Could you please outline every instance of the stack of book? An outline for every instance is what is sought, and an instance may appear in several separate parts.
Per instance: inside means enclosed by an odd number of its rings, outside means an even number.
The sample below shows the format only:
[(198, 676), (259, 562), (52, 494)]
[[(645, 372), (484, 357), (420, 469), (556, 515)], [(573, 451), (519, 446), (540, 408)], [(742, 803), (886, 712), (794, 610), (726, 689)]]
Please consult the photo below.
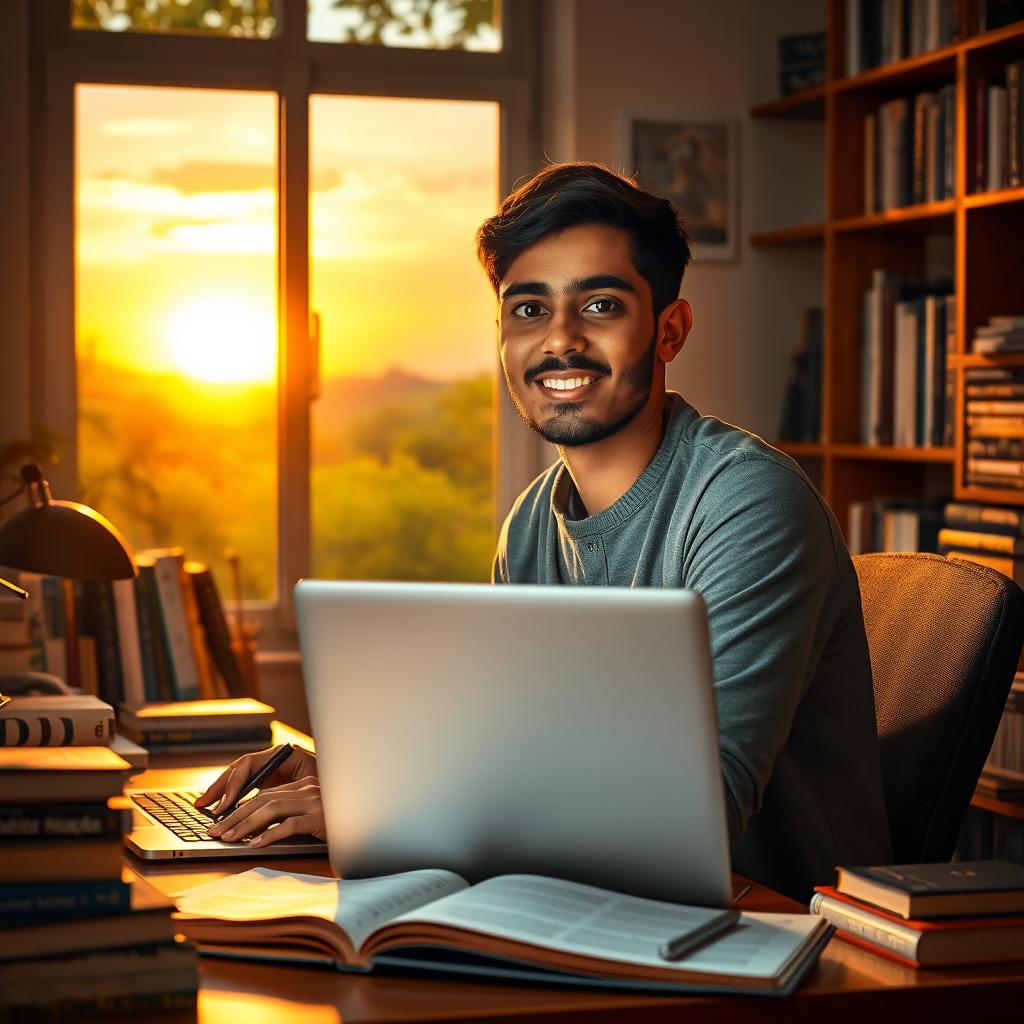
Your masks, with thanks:
[(1020, 584), (1024, 579), (1024, 512), (1020, 509), (961, 502), (950, 502), (944, 509), (944, 525), (938, 536), (938, 553), (968, 560), (997, 570)]
[(846, 0), (845, 10), (846, 16), (846, 74), (851, 75), (952, 44), (958, 37), (959, 16), (963, 0)]
[(152, 754), (217, 754), (229, 759), (242, 753), (263, 749), (271, 745), (271, 722), (275, 713), (275, 708), (252, 698), (223, 699), (144, 704), (139, 706), (123, 705), (119, 710), (119, 729), (125, 736), (144, 747)]
[(816, 442), (820, 439), (824, 325), (823, 312), (820, 308), (808, 307), (803, 312), (798, 342), (791, 361), (779, 431), (780, 440)]
[(883, 497), (872, 500), (852, 502), (848, 508), (846, 539), (851, 555), (858, 555), (873, 552), (936, 552), (943, 515), (944, 500), (940, 499), (915, 499)]
[(824, 84), (826, 77), (827, 36), (824, 32), (782, 36), (778, 41), (779, 73), (780, 95), (784, 97), (800, 91)]
[(108, 746), (114, 731), (113, 710), (95, 697), (14, 697), (0, 712), (0, 944), (0, 1017), (15, 1019), (66, 1019), (87, 1014), (148, 1011), (169, 1007), (191, 1007), (195, 1002), (198, 976), (194, 949), (175, 941), (169, 903), (138, 880), (124, 880), (122, 833), (131, 825), (130, 811), (116, 806), (131, 766)]
[[(972, 351), (977, 354), (986, 355), (994, 355), (1024, 351), (1024, 316), (1003, 316), (990, 316), (988, 324), (976, 327), (971, 345)], [(1011, 378), (1005, 378), (1019, 384), (1024, 379), (1024, 375), (1019, 374)], [(1020, 393), (1016, 393), (1013, 397), (1020, 397)], [(1003, 379), (994, 377), (989, 379)]]
[(1024, 110), (1022, 106), (1022, 76), (1024, 72), (1024, 60), (1018, 60), (1006, 65), (1001, 81), (993, 83), (991, 78), (983, 75), (976, 80), (974, 99), (974, 123), (973, 158), (971, 170), (971, 191), (979, 192), (1019, 186), (1024, 182)]
[[(160, 548), (137, 553), (138, 579), (76, 583), (83, 688), (113, 704), (245, 696), (252, 688), (242, 672), (238, 654), (239, 641), (229, 625), (212, 572), (205, 563), (186, 561), (182, 548)], [(22, 573), (20, 583), (30, 594), (27, 606), (28, 631), (35, 651), (30, 666), (65, 678), (64, 609), (59, 580)]]
[(817, 887), (810, 908), (836, 927), (839, 938), (914, 968), (1005, 962), (1024, 959), (1024, 867), (999, 860), (951, 863), (839, 868), (836, 887)]
[(864, 123), (864, 212), (870, 213), (950, 198), (954, 195), (955, 86), (947, 85), (934, 92), (923, 92), (911, 98), (899, 97), (881, 104), (877, 111), (867, 114)]
[(952, 430), (953, 376), (946, 367), (955, 327), (955, 299), (946, 283), (928, 284), (876, 269), (863, 299), (861, 342), (861, 441), (866, 445), (936, 446), (951, 443)]

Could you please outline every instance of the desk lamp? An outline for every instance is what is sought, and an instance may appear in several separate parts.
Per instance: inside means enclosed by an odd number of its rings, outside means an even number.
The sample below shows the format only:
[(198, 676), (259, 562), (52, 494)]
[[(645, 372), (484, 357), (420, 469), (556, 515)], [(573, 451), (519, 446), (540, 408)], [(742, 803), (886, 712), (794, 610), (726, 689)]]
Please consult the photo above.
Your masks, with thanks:
[(81, 503), (52, 499), (49, 485), (36, 464), (30, 463), (21, 467), (22, 486), (3, 500), (7, 501), (27, 491), (28, 505), (0, 524), (0, 565), (28, 572), (62, 577), (65, 626), (67, 680), (68, 686), (79, 686), (81, 679), (73, 580), (109, 580), (135, 578), (136, 570), (130, 549), (119, 531), (102, 515)]

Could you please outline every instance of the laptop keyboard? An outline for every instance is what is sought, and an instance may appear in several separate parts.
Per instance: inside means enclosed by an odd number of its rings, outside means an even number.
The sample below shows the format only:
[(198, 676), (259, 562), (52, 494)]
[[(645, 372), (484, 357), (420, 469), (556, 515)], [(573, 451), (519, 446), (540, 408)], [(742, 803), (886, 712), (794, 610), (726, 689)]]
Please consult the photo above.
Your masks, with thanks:
[(138, 806), (176, 835), (180, 839), (186, 842), (212, 841), (206, 832), (216, 819), (211, 812), (194, 807), (194, 801), (200, 796), (200, 792), (170, 791), (148, 791), (132, 793), (131, 798)]

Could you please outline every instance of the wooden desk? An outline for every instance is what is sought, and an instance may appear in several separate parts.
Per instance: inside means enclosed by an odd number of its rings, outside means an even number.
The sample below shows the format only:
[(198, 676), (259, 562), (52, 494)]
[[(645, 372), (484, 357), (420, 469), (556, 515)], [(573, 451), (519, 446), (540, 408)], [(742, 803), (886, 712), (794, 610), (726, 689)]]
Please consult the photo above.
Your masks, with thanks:
[[(767, 1021), (887, 1024), (890, 1019), (975, 1022), (1020, 1019), (1024, 1011), (1024, 963), (1009, 966), (915, 971), (834, 939), (796, 993), (788, 998), (632, 995), (553, 987), (442, 980), (411, 974), (344, 975), (324, 970), (290, 968), (203, 958), (197, 1020), (203, 1024), (240, 1021), (244, 1024), (353, 1024), (357, 1022), (520, 1021), (523, 1017), (546, 1022), (614, 1020), (646, 1022)], [(129, 865), (163, 892), (175, 896), (194, 885), (253, 867), (254, 860), (197, 862), (192, 866), (146, 864), (125, 853)], [(200, 769), (153, 769), (133, 778), (132, 786), (202, 788), (219, 773), (216, 767)], [(791, 912), (804, 908), (756, 883), (739, 901), (742, 909)], [(325, 857), (273, 861), (274, 868), (331, 875)], [(160, 1015), (160, 1022), (195, 1021), (188, 1015)]]

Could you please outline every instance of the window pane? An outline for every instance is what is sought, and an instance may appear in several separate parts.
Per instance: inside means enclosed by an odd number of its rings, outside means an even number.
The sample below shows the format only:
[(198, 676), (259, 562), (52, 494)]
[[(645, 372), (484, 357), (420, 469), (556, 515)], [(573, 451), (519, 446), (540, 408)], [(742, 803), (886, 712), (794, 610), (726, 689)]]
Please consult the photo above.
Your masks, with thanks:
[(487, 580), (494, 545), (492, 459), (495, 380), (494, 299), (475, 257), (474, 230), (495, 209), (498, 187), (498, 104), (481, 102), (314, 96), (311, 101), (311, 292), (321, 331), (321, 394), (313, 409), (313, 569), (317, 576), (352, 578)]
[(275, 33), (277, 0), (71, 0), (71, 23), (73, 28), (102, 30), (119, 32), (130, 31), (201, 34), (250, 38), (269, 38)]
[(376, 0), (309, 0), (307, 32), (309, 40), (422, 49), (458, 49), (470, 51), (498, 52), (502, 49), (501, 0), (393, 0), (389, 4)]
[(209, 562), (226, 590), (228, 578), (222, 554), (229, 545), (240, 553), (246, 597), (273, 599), (276, 561), (277, 259), (276, 141), (277, 99), (272, 93), (82, 85), (76, 87), (76, 325), (79, 469), (85, 501), (106, 515), (124, 532), (133, 548), (181, 544), (189, 558)]

